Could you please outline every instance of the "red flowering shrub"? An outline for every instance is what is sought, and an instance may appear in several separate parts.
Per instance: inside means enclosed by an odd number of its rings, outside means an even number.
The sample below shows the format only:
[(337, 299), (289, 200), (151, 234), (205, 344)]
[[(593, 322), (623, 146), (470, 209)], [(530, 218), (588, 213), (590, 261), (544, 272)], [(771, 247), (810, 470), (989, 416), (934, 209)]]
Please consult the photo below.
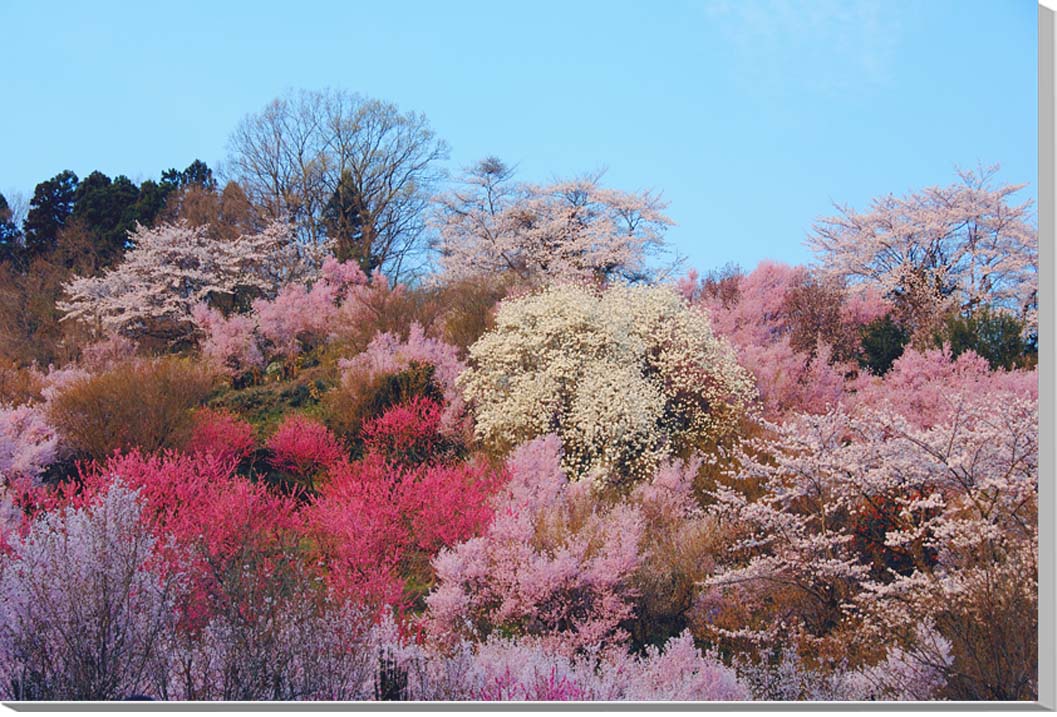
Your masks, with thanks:
[(391, 462), (407, 465), (415, 465), (426, 461), (440, 453), (449, 442), (441, 433), (444, 407), (439, 403), (426, 397), (416, 396), (408, 402), (391, 407), (382, 415), (364, 422), (361, 432), (365, 453), (376, 454)]
[(202, 626), (217, 610), (228, 609), (236, 585), (239, 593), (247, 591), (245, 564), (254, 565), (252, 581), (267, 581), (278, 559), (298, 542), (304, 525), (292, 499), (269, 492), (264, 484), (251, 482), (233, 474), (234, 464), (211, 453), (188, 455), (173, 453), (151, 456), (135, 451), (89, 467), (82, 475), (83, 489), (68, 499), (76, 507), (105, 491), (116, 477), (138, 493), (145, 506), (143, 518), (157, 536), (170, 536), (171, 542), (160, 541), (159, 549), (171, 570), (183, 572), (188, 578), (187, 592), (179, 602), (188, 627)]
[(187, 452), (212, 454), (224, 460), (231, 460), (236, 464), (249, 456), (256, 447), (253, 428), (249, 423), (229, 412), (205, 408), (197, 412), (189, 440), (184, 447)]
[(273, 468), (291, 476), (298, 482), (312, 487), (320, 474), (347, 459), (348, 451), (344, 444), (320, 423), (299, 415), (292, 415), (285, 419), (274, 434), (268, 439), (266, 446), (271, 453), (270, 462)]
[(406, 467), (390, 464), (378, 455), (370, 455), (362, 461), (334, 466), (314, 503), (308, 508), (308, 520), (330, 567), (329, 581), (340, 593), (358, 595), (389, 603), (399, 603), (405, 586), (400, 576), (408, 577), (411, 592), (432, 580), (429, 560), (440, 549), (470, 538), (479, 533), (491, 519), (492, 511), (489, 500), (505, 476), (478, 464), (435, 465)]

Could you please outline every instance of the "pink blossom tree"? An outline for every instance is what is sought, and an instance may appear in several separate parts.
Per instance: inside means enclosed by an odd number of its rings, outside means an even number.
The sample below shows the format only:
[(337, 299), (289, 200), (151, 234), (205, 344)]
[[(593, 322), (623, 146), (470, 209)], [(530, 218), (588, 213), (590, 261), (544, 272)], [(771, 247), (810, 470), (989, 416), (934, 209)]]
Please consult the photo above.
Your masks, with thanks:
[(463, 180), (463, 187), (437, 197), (434, 222), (439, 229), (441, 264), (447, 276), (461, 278), (510, 272), (529, 280), (590, 280), (614, 277), (641, 278), (649, 273), (645, 258), (662, 247), (662, 235), (672, 221), (662, 213), (666, 204), (649, 192), (633, 194), (601, 187), (598, 175), (541, 186), (511, 183), (513, 171), (496, 158), (487, 158), (468, 172)]
[(1037, 288), (1038, 237), (1031, 220), (1031, 201), (1015, 205), (1013, 197), (1024, 185), (991, 186), (991, 181), (997, 171), (997, 166), (974, 171), (958, 171), (960, 182), (947, 187), (931, 187), (899, 198), (891, 196), (875, 199), (869, 211), (861, 212), (839, 205), (839, 215), (818, 220), (809, 241), (827, 270), (859, 282), (873, 282), (891, 296), (915, 300), (913, 294), (929, 293), (933, 302), (942, 302), (944, 297), (952, 296), (957, 309), (969, 312), (982, 305), (1009, 310), (1034, 325)]
[(434, 562), (439, 584), (427, 599), (429, 630), (437, 640), (480, 639), (496, 630), (537, 637), (549, 648), (569, 654), (607, 644), (623, 644), (628, 636), (620, 624), (632, 616), (632, 576), (640, 562), (639, 543), (643, 530), (643, 515), (633, 507), (622, 503), (607, 510), (593, 510), (590, 482), (569, 482), (562, 470), (560, 442), (554, 435), (530, 442), (517, 450), (507, 464), (512, 478), (498, 498), (495, 516), (486, 533), (441, 553)]
[(133, 245), (121, 263), (96, 277), (75, 277), (65, 286), (67, 298), (58, 304), (66, 320), (80, 321), (101, 332), (122, 334), (130, 338), (146, 336), (168, 340), (182, 339), (192, 327), (192, 306), (205, 300), (231, 299), (240, 294), (273, 296), (281, 284), (301, 274), (289, 227), (277, 222), (256, 235), (242, 235), (234, 241), (224, 241), (211, 237), (205, 227), (192, 227), (185, 224), (163, 224), (154, 228), (139, 227), (129, 235)]

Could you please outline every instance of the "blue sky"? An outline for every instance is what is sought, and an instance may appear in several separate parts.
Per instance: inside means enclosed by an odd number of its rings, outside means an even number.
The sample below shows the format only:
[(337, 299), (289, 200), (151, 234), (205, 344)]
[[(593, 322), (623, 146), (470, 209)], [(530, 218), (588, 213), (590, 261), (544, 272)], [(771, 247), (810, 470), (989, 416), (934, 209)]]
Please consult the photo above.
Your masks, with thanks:
[(223, 164), (228, 136), (240, 118), (289, 88), (345, 88), (423, 112), (452, 147), (452, 171), (491, 153), (519, 166), (522, 179), (540, 181), (606, 167), (606, 183), (617, 188), (662, 190), (676, 224), (668, 239), (690, 264), (705, 270), (731, 261), (749, 267), (765, 256), (796, 263), (810, 258), (802, 242), (814, 218), (830, 212), (834, 200), (862, 207), (874, 196), (954, 181), (954, 167), (1001, 162), (1001, 181), (1029, 184), (1022, 196), (1037, 197), (1036, 3), (1025, 0), (803, 0), (533, 2), (228, 2), (132, 3), (124, 2), (58, 3), (0, 0), (0, 139), (0, 191), (30, 193), (36, 183), (68, 167), (82, 176), (95, 169), (143, 180), (200, 158), (215, 167)]

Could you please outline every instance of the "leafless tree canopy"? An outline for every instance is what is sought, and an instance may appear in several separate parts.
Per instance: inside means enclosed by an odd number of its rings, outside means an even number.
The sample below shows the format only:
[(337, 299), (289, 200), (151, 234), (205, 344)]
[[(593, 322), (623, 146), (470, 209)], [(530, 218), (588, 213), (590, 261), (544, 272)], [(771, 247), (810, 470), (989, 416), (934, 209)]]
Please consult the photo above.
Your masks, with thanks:
[(268, 218), (288, 218), (297, 225), (303, 241), (315, 244), (329, 243), (340, 259), (356, 259), (367, 272), (380, 269), (394, 279), (407, 278), (423, 257), (424, 213), (434, 186), (444, 175), (438, 161), (448, 158), (448, 145), (436, 136), (423, 114), (400, 112), (396, 105), (341, 91), (303, 91), (291, 92), (269, 103), (261, 112), (245, 116), (230, 139), (227, 173), (241, 184), (250, 198)]

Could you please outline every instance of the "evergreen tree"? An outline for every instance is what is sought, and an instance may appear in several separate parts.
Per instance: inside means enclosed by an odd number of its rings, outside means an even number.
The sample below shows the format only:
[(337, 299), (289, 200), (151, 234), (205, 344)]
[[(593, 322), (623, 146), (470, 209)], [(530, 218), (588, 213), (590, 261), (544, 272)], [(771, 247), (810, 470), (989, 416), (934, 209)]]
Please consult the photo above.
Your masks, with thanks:
[(73, 211), (78, 184), (78, 177), (73, 171), (65, 170), (54, 177), (38, 184), (35, 189), (23, 227), (25, 252), (29, 258), (43, 254), (55, 248), (60, 230), (65, 226)]
[(322, 227), (326, 237), (334, 243), (334, 255), (341, 261), (355, 260), (366, 274), (372, 272), (378, 265), (377, 257), (371, 257), (370, 244), (364, 241), (364, 227), (362, 202), (356, 187), (355, 181), (350, 172), (345, 170), (338, 185), (325, 206), (322, 215)]
[(140, 191), (127, 177), (121, 175), (112, 180), (100, 171), (94, 171), (79, 184), (75, 196), (75, 201), (71, 219), (78, 222), (91, 240), (93, 252), (97, 255), (101, 265), (110, 265), (121, 256), (126, 248), (128, 233), (135, 228), (136, 221), (140, 219), (135, 211)]
[(5, 197), (0, 192), (0, 262), (15, 260), (20, 252), (21, 248), (20, 239), (21, 233), (12, 220), (12, 211)]

